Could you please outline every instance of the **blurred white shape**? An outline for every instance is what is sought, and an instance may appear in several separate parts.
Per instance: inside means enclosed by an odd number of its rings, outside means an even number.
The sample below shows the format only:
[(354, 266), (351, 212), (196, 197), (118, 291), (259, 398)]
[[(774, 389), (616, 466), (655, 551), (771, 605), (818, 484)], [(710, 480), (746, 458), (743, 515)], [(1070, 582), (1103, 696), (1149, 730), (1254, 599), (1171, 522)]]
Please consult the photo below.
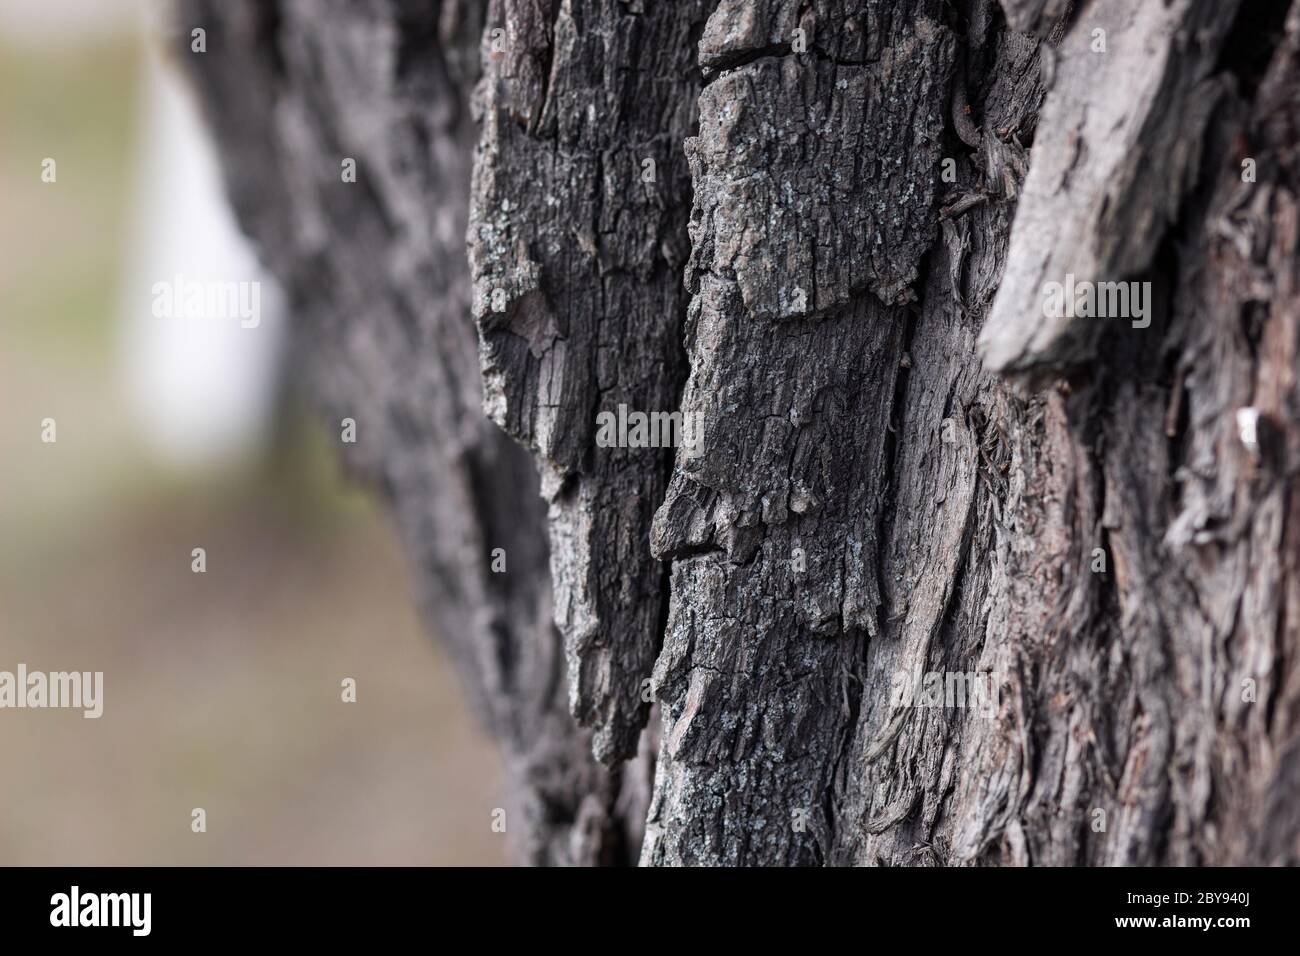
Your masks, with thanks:
[[(263, 443), (273, 416), (284, 319), (282, 298), (237, 227), (223, 191), (217, 159), (185, 80), (164, 63), (151, 45), (143, 71), (137, 164), (138, 183), (133, 198), (134, 228), (123, 285), (123, 372), (129, 401), (151, 446), (169, 463), (197, 468), (245, 458)], [(253, 327), (227, 310), (195, 316), (179, 306), (155, 309), (154, 285), (176, 286), (179, 276), (187, 287), (259, 283), (261, 320)]]

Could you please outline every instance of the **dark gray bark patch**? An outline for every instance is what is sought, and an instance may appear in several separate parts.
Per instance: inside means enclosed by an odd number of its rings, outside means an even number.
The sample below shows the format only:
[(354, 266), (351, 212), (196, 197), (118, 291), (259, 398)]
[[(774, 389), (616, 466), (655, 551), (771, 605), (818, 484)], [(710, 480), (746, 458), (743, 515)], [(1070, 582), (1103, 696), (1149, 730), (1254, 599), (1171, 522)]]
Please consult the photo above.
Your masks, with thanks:
[(658, 447), (597, 447), (597, 416), (602, 412), (672, 413), (685, 375), (680, 333), (686, 302), (679, 274), (687, 252), (686, 222), (691, 190), (681, 143), (694, 130), (700, 74), (694, 65), (694, 41), (704, 23), (703, 1), (642, 7), (611, 0), (502, 0), (491, 5), (485, 35), (485, 75), (478, 94), (482, 125), (471, 192), (470, 260), (474, 284), (474, 314), (479, 322), (485, 409), (493, 420), (535, 452), (547, 500), (557, 624), (565, 634), (572, 712), (582, 724), (595, 727), (594, 752), (607, 763), (633, 755), (650, 706), (642, 693), (660, 643), (667, 598), (663, 573), (647, 547), (651, 517), (664, 493), (672, 450)]
[(696, 193), (692, 225), (692, 270), (735, 279), (749, 315), (763, 319), (813, 316), (841, 307), (866, 288), (889, 304), (913, 299), (911, 286), (936, 231), (934, 208), (944, 122), (943, 109), (954, 46), (945, 29), (927, 16), (935, 11), (919, 3), (907, 28), (894, 32), (868, 65), (844, 65), (812, 54), (763, 59), (725, 72), (706, 87), (700, 98), (700, 135), (687, 143)]

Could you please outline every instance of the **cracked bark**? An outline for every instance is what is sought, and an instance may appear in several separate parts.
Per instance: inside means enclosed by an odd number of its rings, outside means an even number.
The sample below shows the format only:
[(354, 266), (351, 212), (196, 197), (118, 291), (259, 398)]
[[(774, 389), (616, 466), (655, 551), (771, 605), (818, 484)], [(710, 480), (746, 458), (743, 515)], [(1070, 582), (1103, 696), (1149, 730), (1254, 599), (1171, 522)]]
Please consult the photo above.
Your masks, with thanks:
[[(181, 18), (210, 25), (209, 54), (187, 59), (221, 142), (235, 208), (296, 305), (298, 368), (329, 415), (352, 414), (369, 436), (346, 453), (386, 491), (411, 553), (422, 598), (505, 751), (525, 828), (524, 858), (549, 863), (966, 865), (1300, 862), (1300, 632), (1297, 344), (1300, 325), (1300, 2), (1064, 0), (492, 0), (488, 3), (188, 3)], [(1149, 281), (1155, 293), (1151, 325), (1042, 315), (1041, 286), (1071, 273), (1080, 281)], [(700, 415), (702, 454), (596, 446), (596, 413), (618, 407)], [(906, 703), (898, 682), (933, 673), (991, 675), (993, 710)], [(338, 159), (358, 157), (358, 183), (339, 183)], [(510, 572), (491, 574), (489, 550), (506, 547)]]
[(650, 706), (641, 691), (659, 648), (664, 609), (663, 573), (646, 546), (650, 520), (667, 484), (670, 451), (657, 448), (606, 448), (596, 446), (596, 415), (622, 406), (643, 411), (675, 409), (685, 366), (680, 340), (685, 301), (679, 278), (686, 253), (685, 223), (690, 189), (681, 143), (694, 125), (700, 81), (691, 46), (702, 24), (703, 2), (629, 4), (618, 1), (494, 0), (488, 10), (486, 70), (477, 101), (483, 119), (471, 196), (469, 243), (475, 314), (482, 335), (485, 405), (493, 420), (535, 452), (547, 502), (557, 623), (565, 637), (572, 711), (581, 724), (593, 726), (596, 757), (611, 764), (633, 755)]

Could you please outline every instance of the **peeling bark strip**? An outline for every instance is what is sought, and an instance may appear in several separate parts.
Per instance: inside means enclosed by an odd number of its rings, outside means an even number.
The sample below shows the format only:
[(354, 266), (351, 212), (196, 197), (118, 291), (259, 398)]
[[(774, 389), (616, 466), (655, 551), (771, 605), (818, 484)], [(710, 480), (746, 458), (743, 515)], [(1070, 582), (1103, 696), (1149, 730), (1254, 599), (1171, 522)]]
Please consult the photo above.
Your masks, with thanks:
[(1014, 30), (1046, 37), (1058, 31), (1062, 22), (1078, 4), (1078, 0), (1000, 0), (1008, 23)]
[(619, 0), (496, 0), (488, 10), (485, 69), (479, 105), (483, 118), (472, 191), (469, 238), (487, 410), (495, 422), (535, 451), (547, 501), (557, 624), (565, 636), (572, 712), (581, 723), (595, 728), (595, 754), (608, 763), (632, 756), (649, 708), (642, 690), (659, 649), (666, 599), (664, 573), (647, 548), (651, 518), (665, 491), (671, 451), (599, 447), (595, 440), (597, 415), (624, 406), (644, 412), (675, 412), (685, 371), (680, 339), (686, 301), (680, 278), (687, 247), (685, 226), (690, 190), (681, 143), (695, 125), (700, 76), (694, 65), (694, 41), (703, 22), (704, 2), (630, 4)]
[(1035, 153), (1013, 229), (1007, 270), (981, 341), (985, 364), (993, 371), (1023, 371), (1046, 364), (1061, 366), (1089, 359), (1106, 323), (1095, 316), (1048, 315), (1043, 286), (1067, 281), (1110, 282), (1145, 272), (1169, 223), (1176, 219), (1184, 192), (1196, 181), (1204, 131), (1223, 91), (1222, 77), (1210, 76), (1239, 0), (1173, 0), (1169, 3), (1097, 0), (1084, 5), (1058, 51), (1052, 89), (1044, 104)]
[[(328, 412), (356, 416), (366, 434), (351, 460), (385, 487), (412, 554), (421, 593), (504, 748), (532, 863), (1027, 865), (1300, 863), (1300, 163), (1300, 0), (892, 0), (494, 0), (489, 10), (471, 3), (188, 2), (182, 8), (210, 28), (210, 53), (191, 62), (221, 140), (236, 209), (296, 301), (296, 359)], [(1158, 304), (1150, 327), (1042, 316), (1042, 282), (1149, 280)], [(703, 443), (686, 454), (596, 442), (597, 414), (622, 407), (703, 421)], [(917, 705), (890, 692), (927, 674), (985, 681), (1000, 708)], [(648, 673), (663, 724), (647, 719), (639, 684)], [(338, 155), (358, 156), (358, 183), (337, 183)], [(509, 574), (488, 572), (488, 550), (508, 548)], [(1043, 383), (1034, 393), (1004, 383), (999, 370)]]

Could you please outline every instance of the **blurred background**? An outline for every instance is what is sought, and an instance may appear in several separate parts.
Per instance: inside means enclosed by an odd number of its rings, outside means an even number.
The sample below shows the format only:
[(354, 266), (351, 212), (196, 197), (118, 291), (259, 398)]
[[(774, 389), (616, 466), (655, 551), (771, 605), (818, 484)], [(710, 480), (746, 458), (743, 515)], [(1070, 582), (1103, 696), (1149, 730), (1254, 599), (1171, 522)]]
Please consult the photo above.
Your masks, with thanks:
[[(505, 836), (491, 832), (492, 809), (504, 803), (497, 754), (464, 705), (448, 660), (418, 621), (396, 537), (381, 511), (341, 474), (337, 432), (326, 431), (279, 386), (284, 308), (235, 228), (221, 196), (215, 161), (181, 77), (160, 60), (151, 36), (165, 10), (149, 0), (0, 0), (0, 669), (104, 671), (104, 716), (89, 721), (77, 710), (0, 710), (0, 865), (292, 864), (498, 864), (506, 861)], [(188, 280), (258, 278), (262, 313), (255, 329), (229, 318), (154, 317), (151, 287), (180, 273)], [(191, 809), (207, 811), (207, 833), (191, 833)], [(344, 677), (357, 680), (357, 703), (340, 699)], [(207, 572), (190, 570), (195, 547), (206, 549)], [(42, 443), (42, 420), (55, 419), (57, 441)], [(42, 182), (45, 159), (54, 159), (54, 182)]]

